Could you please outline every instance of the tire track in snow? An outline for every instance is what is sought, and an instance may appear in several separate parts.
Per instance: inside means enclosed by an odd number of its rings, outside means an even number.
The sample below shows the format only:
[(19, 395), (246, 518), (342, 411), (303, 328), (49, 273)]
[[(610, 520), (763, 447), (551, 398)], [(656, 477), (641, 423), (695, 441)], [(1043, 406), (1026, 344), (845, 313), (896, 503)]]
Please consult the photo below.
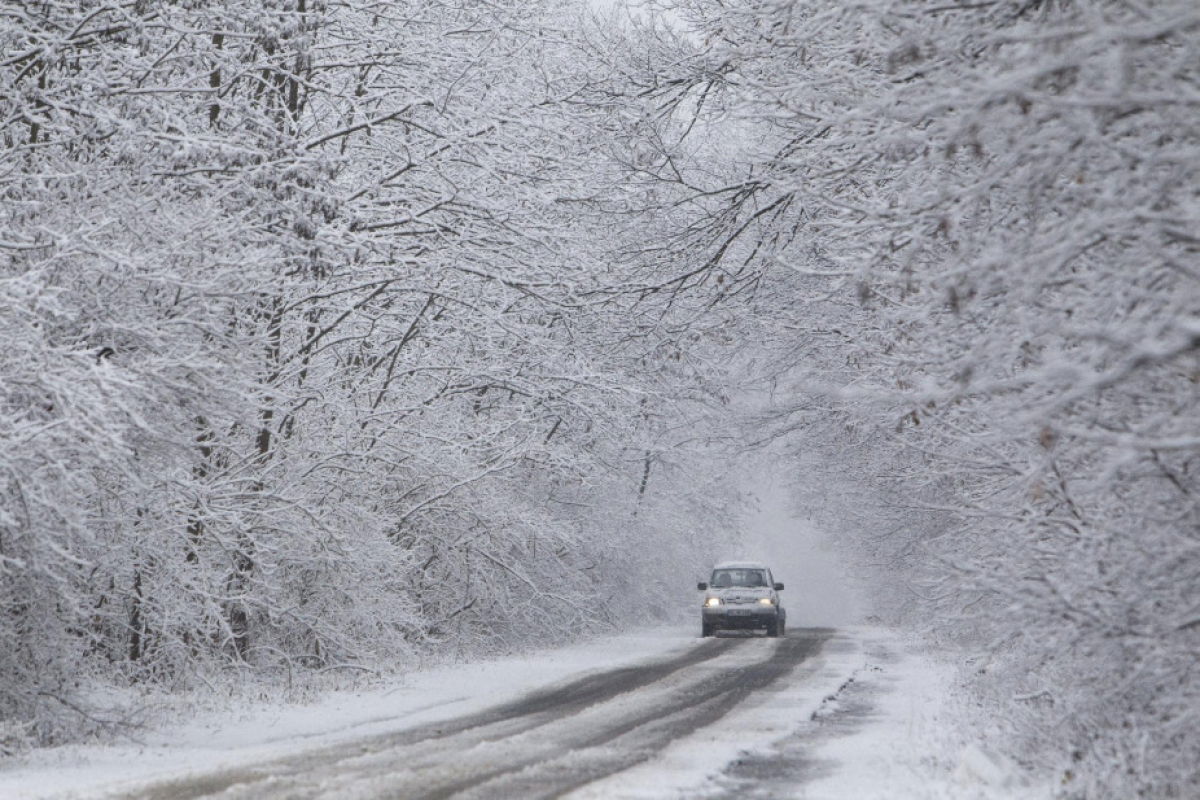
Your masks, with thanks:
[(506, 770), (496, 776), (461, 787), (459, 792), (435, 796), (441, 798), (456, 797), (465, 800), (484, 800), (488, 798), (549, 798), (558, 797), (594, 781), (649, 760), (672, 741), (718, 721), (751, 694), (766, 687), (790, 672), (801, 662), (820, 651), (826, 635), (804, 635), (797, 631), (791, 638), (780, 640), (770, 658), (719, 674), (700, 684), (692, 685), (676, 697), (666, 714), (656, 708), (627, 719), (621, 724), (574, 743), (567, 752), (553, 758), (533, 763), (520, 770)]
[(673, 739), (716, 721), (751, 693), (773, 682), (818, 650), (829, 633), (796, 634), (786, 639), (709, 639), (675, 658), (588, 675), (482, 712), (394, 733), (362, 739), (256, 765), (164, 783), (122, 796), (134, 800), (168, 800), (220, 796), (227, 799), (390, 798), (551, 798), (648, 759)]
[(135, 791), (111, 793), (108, 798), (128, 800), (194, 800), (264, 783), (280, 784), (281, 777), (340, 762), (369, 753), (405, 747), (420, 742), (447, 738), (468, 730), (524, 718), (524, 727), (531, 727), (541, 722), (541, 715), (554, 711), (559, 714), (570, 714), (608, 697), (658, 681), (677, 671), (719, 656), (734, 642), (714, 639), (673, 658), (587, 675), (528, 694), (513, 701), (476, 713), (393, 732), (309, 750), (297, 755), (157, 783)]

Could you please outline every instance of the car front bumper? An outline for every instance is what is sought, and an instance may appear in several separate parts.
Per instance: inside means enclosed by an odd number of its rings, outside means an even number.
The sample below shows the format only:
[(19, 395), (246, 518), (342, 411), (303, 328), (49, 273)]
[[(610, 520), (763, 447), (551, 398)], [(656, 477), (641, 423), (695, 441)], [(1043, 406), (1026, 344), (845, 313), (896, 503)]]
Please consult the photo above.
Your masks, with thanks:
[(710, 608), (706, 607), (702, 609), (702, 620), (704, 624), (713, 628), (728, 629), (766, 629), (782, 618), (776, 606), (765, 607), (760, 605), (752, 606), (724, 605)]

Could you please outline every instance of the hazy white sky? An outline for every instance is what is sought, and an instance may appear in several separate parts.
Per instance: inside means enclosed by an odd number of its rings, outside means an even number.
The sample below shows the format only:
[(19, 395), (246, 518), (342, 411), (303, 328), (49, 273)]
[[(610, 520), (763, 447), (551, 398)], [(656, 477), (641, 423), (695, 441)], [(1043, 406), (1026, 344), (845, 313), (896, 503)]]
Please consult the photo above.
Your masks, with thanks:
[(793, 516), (786, 490), (769, 466), (764, 465), (746, 480), (745, 489), (759, 498), (759, 510), (743, 520), (746, 552), (729, 554), (729, 558), (745, 558), (763, 561), (769, 565), (777, 581), (784, 581), (783, 603), (788, 612), (788, 626), (837, 625), (854, 624), (861, 615), (856, 590), (839, 561), (836, 552), (809, 521)]

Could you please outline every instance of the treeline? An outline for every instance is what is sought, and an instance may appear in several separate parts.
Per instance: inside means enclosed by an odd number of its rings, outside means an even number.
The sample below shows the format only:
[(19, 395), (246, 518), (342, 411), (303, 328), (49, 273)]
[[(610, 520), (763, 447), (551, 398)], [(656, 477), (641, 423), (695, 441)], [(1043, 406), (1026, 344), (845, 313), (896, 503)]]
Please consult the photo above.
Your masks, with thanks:
[(707, 411), (719, 398), (711, 368), (682, 354), (712, 337), (700, 297), (667, 286), (635, 251), (662, 222), (652, 185), (640, 178), (639, 147), (669, 129), (626, 64), (636, 57), (614, 28), (588, 28), (573, 5), (553, 2), (208, 2), (43, 0), (0, 7), (0, 663), (0, 751), (83, 734), (114, 719), (97, 688), (144, 683), (179, 686), (226, 666), (258, 674), (386, 667), (419, 647), (502, 647), (654, 613), (728, 537), (729, 487), (705, 464)]
[(967, 647), (970, 685), (992, 727), (980, 735), (1036, 771), (1053, 771), (1066, 797), (1191, 797), (1200, 793), (1200, 661), (1200, 445), (1195, 426), (1200, 407), (1200, 9), (1189, 1), (1023, 0), (971, 3), (877, 0), (860, 3), (695, 0), (670, 4), (691, 29), (694, 49), (676, 111), (723, 135), (720, 147), (681, 176), (678, 158), (662, 158), (657, 175), (696, 211), (674, 235), (675, 252), (694, 266), (693, 281), (718, 280), (753, 292), (746, 334), (770, 343), (758, 374), (777, 405), (752, 435), (788, 442), (802, 509), (839, 535), (871, 575), (880, 612)]
[(566, 3), (75, 3), (48, 1), (0, 10), (0, 190), (3, 194), (0, 384), (0, 710), (10, 740), (48, 740), (78, 721), (88, 681), (176, 681), (228, 663), (259, 670), (370, 665), (422, 646), (562, 633), (651, 606), (729, 539), (730, 524), (729, 411), (747, 381), (775, 403), (748, 435), (788, 446), (801, 505), (859, 557), (891, 619), (925, 626), (973, 653), (970, 686), (1011, 754), (1032, 769), (1056, 771), (1066, 797), (1184, 797), (1197, 794), (1200, 607), (1197, 413), (1200, 409), (1200, 113), (1200, 14), (1191, 2), (869, 0), (865, 3), (679, 0), (657, 21), (582, 25)]

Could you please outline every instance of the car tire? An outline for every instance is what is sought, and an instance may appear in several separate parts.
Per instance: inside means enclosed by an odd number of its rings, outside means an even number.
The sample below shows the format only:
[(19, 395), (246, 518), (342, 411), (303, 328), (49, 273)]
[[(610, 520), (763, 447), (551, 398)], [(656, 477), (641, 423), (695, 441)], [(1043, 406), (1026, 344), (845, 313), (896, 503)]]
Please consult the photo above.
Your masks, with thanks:
[(703, 638), (710, 637), (714, 635), (714, 627), (707, 623), (702, 623), (702, 628), (701, 637)]
[(780, 632), (780, 627), (778, 621), (773, 621), (767, 624), (767, 636), (774, 638), (779, 636)]

